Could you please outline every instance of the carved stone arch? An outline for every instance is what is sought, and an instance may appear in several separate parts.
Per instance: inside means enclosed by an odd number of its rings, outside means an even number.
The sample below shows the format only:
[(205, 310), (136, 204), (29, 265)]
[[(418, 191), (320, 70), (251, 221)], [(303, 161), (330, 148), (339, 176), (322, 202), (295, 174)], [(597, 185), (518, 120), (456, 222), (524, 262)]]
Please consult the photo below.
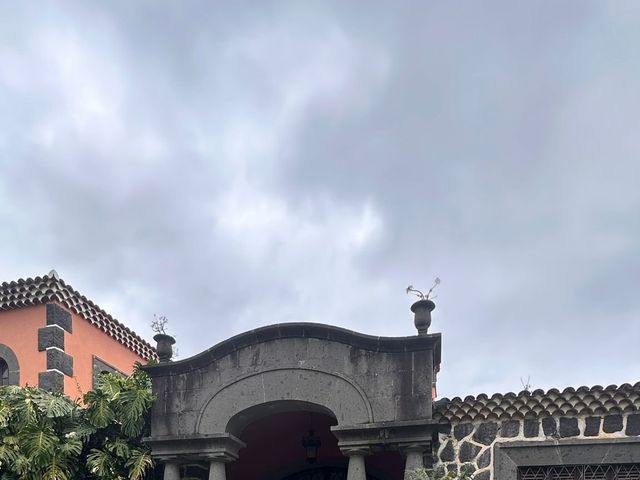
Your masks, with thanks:
[(238, 379), (218, 390), (204, 406), (199, 416), (196, 427), (196, 434), (213, 434), (239, 428), (231, 420), (243, 411), (251, 412), (254, 407), (286, 402), (290, 405), (302, 403), (312, 405), (329, 412), (335, 417), (339, 425), (355, 425), (373, 422), (373, 415), (370, 403), (362, 389), (350, 380), (340, 374), (314, 369), (296, 367), (275, 369), (257, 372)]
[(4, 344), (0, 344), (0, 359), (4, 360), (8, 367), (8, 371), (9, 375), (8, 377), (9, 385), (20, 385), (20, 370), (19, 363), (17, 357), (11, 348)]

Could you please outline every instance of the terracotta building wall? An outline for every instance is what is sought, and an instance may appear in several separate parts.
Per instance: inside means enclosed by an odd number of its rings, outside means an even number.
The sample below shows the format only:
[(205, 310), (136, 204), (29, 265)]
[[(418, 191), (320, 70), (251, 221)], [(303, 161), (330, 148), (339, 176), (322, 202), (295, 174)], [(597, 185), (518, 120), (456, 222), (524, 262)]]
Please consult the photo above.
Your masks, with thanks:
[(0, 343), (9, 347), (17, 357), (20, 369), (20, 385), (38, 386), (38, 372), (46, 370), (46, 353), (38, 351), (38, 329), (45, 326), (46, 322), (45, 305), (39, 305), (11, 311), (0, 311)]
[(54, 390), (64, 389), (64, 393), (74, 398), (79, 398), (93, 388), (94, 369), (131, 373), (135, 362), (147, 363), (144, 359), (115, 339), (77, 314), (73, 313), (57, 302), (7, 311), (0, 311), (0, 344), (9, 348), (17, 358), (19, 366), (19, 384), (37, 386)]
[(72, 397), (78, 397), (92, 389), (93, 381), (94, 356), (117, 370), (127, 374), (131, 373), (135, 362), (147, 363), (144, 359), (136, 354), (112, 337), (76, 314), (72, 314), (73, 333), (65, 332), (65, 352), (73, 358), (73, 378), (65, 375), (65, 392)]

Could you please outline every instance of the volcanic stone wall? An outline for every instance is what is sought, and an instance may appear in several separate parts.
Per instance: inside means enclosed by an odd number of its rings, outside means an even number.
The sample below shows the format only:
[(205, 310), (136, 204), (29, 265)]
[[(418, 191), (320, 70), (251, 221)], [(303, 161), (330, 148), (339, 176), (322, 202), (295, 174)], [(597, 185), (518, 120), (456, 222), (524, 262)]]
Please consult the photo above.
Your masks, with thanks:
[(493, 478), (493, 457), (496, 443), (523, 441), (533, 441), (554, 440), (560, 443), (569, 439), (615, 438), (640, 436), (640, 413), (627, 414), (617, 413), (612, 414), (581, 416), (566, 416), (535, 418), (471, 421), (454, 421), (447, 425), (443, 425), (439, 434), (439, 444), (435, 467), (449, 471), (458, 472), (465, 466), (475, 472), (474, 480), (489, 480)]

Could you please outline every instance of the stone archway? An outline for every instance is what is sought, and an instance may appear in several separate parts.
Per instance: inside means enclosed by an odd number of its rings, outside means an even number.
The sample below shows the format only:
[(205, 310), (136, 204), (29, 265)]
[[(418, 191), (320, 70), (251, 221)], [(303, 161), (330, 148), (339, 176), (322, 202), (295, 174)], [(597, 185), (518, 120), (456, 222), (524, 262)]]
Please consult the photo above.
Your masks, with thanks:
[(6, 363), (8, 371), (7, 372), (7, 385), (20, 385), (20, 370), (19, 363), (17, 357), (11, 348), (4, 344), (0, 344), (0, 358)]
[(329, 412), (337, 419), (338, 423), (350, 425), (373, 422), (373, 413), (367, 398), (361, 388), (340, 374), (327, 372), (315, 369), (294, 367), (269, 370), (247, 375), (219, 389), (206, 404), (202, 410), (196, 428), (197, 434), (208, 434), (218, 432), (230, 432), (228, 426), (234, 424), (234, 417), (244, 411), (259, 411), (261, 406), (271, 404), (273, 408), (285, 408), (295, 402), (311, 405)]
[(370, 336), (327, 325), (295, 323), (268, 326), (233, 337), (192, 358), (145, 367), (151, 377), (156, 398), (151, 417), (151, 435), (147, 440), (156, 459), (166, 464), (165, 480), (179, 479), (179, 466), (192, 463), (209, 464), (210, 480), (223, 480), (226, 475), (225, 463), (242, 461), (242, 452), (248, 446), (239, 436), (242, 427), (264, 414), (270, 408), (275, 412), (296, 405), (313, 405), (317, 411), (329, 412), (336, 423), (330, 427), (343, 461), (349, 465), (350, 478), (365, 480), (365, 468), (371, 458), (390, 451), (406, 456), (406, 465), (422, 465), (422, 453), (430, 450), (434, 429), (431, 421), (433, 379), (440, 362), (440, 334), (392, 338)]

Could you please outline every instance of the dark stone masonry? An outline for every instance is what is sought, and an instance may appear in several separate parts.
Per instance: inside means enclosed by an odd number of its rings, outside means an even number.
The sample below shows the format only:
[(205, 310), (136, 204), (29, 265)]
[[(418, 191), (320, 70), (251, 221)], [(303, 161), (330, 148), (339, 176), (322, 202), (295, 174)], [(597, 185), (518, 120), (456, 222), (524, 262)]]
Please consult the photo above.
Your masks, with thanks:
[(631, 414), (627, 419), (627, 424), (625, 432), (626, 436), (636, 436), (640, 435), (640, 414)]
[(622, 430), (623, 426), (623, 420), (621, 415), (607, 415), (604, 417), (603, 428), (604, 433), (612, 433), (617, 432)]
[(459, 453), (460, 461), (463, 463), (472, 462), (470, 461), (474, 460), (481, 448), (480, 446), (471, 443), (465, 440), (461, 445)]
[(57, 392), (62, 392), (64, 389), (64, 375), (57, 371), (50, 371), (42, 372), (38, 374), (38, 386), (43, 389), (48, 391)]
[(519, 434), (520, 426), (520, 422), (516, 420), (508, 420), (503, 423), (500, 430), (500, 437), (510, 438), (515, 437)]
[(540, 425), (539, 420), (535, 419), (524, 419), (524, 436), (527, 438), (537, 437), (539, 435)]
[(557, 434), (557, 426), (556, 419), (552, 418), (543, 418), (542, 421), (542, 426), (544, 434), (544, 435), (549, 436), (553, 436)]
[(47, 370), (57, 370), (68, 376), (73, 376), (73, 357), (67, 354), (62, 351), (55, 348), (51, 348), (46, 351), (47, 359)]
[(443, 449), (440, 454), (440, 458), (442, 462), (449, 462), (454, 460), (454, 451), (452, 441), (448, 441)]
[(477, 464), (478, 468), (481, 469), (486, 467), (490, 465), (491, 461), (491, 450), (492, 449), (488, 448), (478, 457)]
[(495, 439), (497, 434), (498, 428), (498, 424), (495, 422), (488, 422), (480, 424), (473, 436), (473, 440), (479, 443), (486, 445), (490, 445)]
[(588, 437), (593, 437), (599, 435), (601, 422), (601, 417), (596, 417), (592, 416), (585, 419), (585, 428), (584, 435)]
[(64, 330), (60, 328), (56, 325), (51, 325), (46, 327), (38, 329), (38, 350), (43, 351), (51, 347), (55, 347), (60, 349), (64, 351), (65, 346), (64, 339)]
[[(516, 480), (520, 465), (543, 465), (548, 468), (564, 458), (573, 463), (580, 463), (584, 459), (585, 464), (636, 463), (640, 466), (640, 383), (633, 386), (626, 384), (620, 387), (568, 389), (561, 393), (553, 389), (548, 393), (537, 391), (532, 394), (496, 396), (490, 398), (485, 395), (452, 400), (449, 404), (441, 401), (436, 406), (436, 418), (451, 425), (453, 434), (446, 434), (440, 429), (436, 468), (441, 468), (447, 471), (461, 471), (466, 465), (475, 470), (474, 480)], [(534, 416), (535, 412), (526, 410), (527, 403), (539, 410), (540, 415)], [(594, 410), (602, 412), (606, 403), (610, 414), (594, 415)], [(529, 416), (507, 416), (507, 411)], [(545, 405), (545, 410), (539, 409), (537, 405)], [(491, 418), (495, 413), (503, 418)]]
[(455, 439), (457, 440), (461, 440), (470, 434), (474, 429), (473, 424), (469, 423), (464, 423), (455, 425), (453, 430)]
[(560, 425), (559, 429), (560, 437), (564, 438), (578, 436), (580, 432), (578, 425), (578, 418), (572, 418), (560, 417)]
[(57, 325), (65, 330), (70, 333), (72, 333), (72, 318), (70, 313), (57, 305), (52, 303), (46, 304), (46, 325)]

